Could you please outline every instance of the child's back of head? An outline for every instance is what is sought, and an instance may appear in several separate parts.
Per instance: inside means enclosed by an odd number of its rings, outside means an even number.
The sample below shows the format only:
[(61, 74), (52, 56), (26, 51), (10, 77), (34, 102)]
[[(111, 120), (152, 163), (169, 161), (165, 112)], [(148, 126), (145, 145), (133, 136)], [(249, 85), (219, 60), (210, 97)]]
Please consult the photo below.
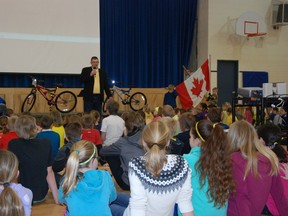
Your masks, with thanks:
[(80, 139), (81, 137), (82, 132), (82, 128), (80, 124), (81, 123), (75, 122), (74, 123), (70, 123), (65, 127), (65, 131), (67, 139), (69, 140)]
[(43, 129), (50, 129), (53, 123), (53, 121), (52, 117), (48, 115), (45, 115), (41, 117), (40, 122), (40, 127)]
[(59, 127), (63, 125), (63, 121), (61, 113), (58, 111), (55, 110), (50, 113), (50, 114), (53, 120), (53, 124), (55, 127)]
[(88, 114), (84, 114), (81, 119), (81, 123), (83, 128), (86, 129), (90, 129), (94, 128), (94, 117), (93, 119), (92, 115)]
[(107, 102), (107, 109), (109, 113), (109, 115), (117, 115), (119, 110), (119, 103), (112, 99), (108, 99), (110, 100)]
[(23, 205), (17, 194), (10, 186), (10, 185), (14, 180), (17, 176), (18, 170), (18, 160), (17, 158), (12, 152), (4, 150), (0, 150), (0, 184), (4, 187), (0, 195), (0, 215), (3, 216), (23, 216), (24, 214), (24, 210)]

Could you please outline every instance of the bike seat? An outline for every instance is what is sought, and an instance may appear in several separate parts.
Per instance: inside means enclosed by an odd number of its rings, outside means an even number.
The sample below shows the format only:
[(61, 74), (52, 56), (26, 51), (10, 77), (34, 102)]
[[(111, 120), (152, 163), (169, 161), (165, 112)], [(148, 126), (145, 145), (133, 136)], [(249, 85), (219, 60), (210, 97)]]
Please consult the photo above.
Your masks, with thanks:
[(132, 89), (124, 90), (122, 89), (121, 91), (124, 93), (129, 93), (131, 90)]
[(56, 87), (60, 88), (64, 85), (61, 83), (57, 84), (56, 83)]

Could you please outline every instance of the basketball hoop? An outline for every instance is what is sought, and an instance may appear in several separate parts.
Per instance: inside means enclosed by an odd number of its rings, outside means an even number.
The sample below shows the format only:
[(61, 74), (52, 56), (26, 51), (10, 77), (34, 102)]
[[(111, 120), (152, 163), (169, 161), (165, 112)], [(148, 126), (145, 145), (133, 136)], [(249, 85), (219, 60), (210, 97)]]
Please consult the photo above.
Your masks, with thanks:
[(267, 33), (251, 33), (247, 34), (247, 37), (261, 37), (267, 35)]

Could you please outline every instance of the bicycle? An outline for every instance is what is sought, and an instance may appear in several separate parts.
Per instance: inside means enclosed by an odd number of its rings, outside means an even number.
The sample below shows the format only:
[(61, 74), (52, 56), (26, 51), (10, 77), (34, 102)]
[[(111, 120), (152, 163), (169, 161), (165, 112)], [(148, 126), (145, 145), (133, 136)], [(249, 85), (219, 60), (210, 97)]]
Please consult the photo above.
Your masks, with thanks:
[[(143, 108), (147, 103), (147, 99), (145, 95), (141, 92), (137, 92), (131, 95), (130, 94), (131, 88), (130, 88), (127, 90), (125, 90), (119, 87), (114, 84), (112, 88), (110, 88), (110, 89), (112, 96), (116, 93), (116, 94), (119, 98), (121, 101), (123, 105), (130, 105), (130, 108), (134, 111), (142, 110)], [(103, 108), (102, 109), (104, 114), (107, 110), (106, 105), (107, 107), (107, 102), (109, 98), (106, 98), (103, 104)]]
[(61, 112), (62, 113), (68, 113), (70, 112), (76, 107), (77, 103), (77, 98), (75, 94), (73, 92), (69, 91), (64, 91), (58, 94), (56, 92), (62, 85), (57, 83), (55, 89), (49, 89), (43, 86), (39, 85), (36, 78), (32, 77), (31, 76), (33, 86), (30, 93), (26, 96), (22, 105), (21, 110), (23, 112), (29, 112), (33, 107), (35, 103), (36, 99), (36, 95), (37, 91), (44, 97), (50, 107), (50, 111), (53, 105), (54, 106), (55, 106), (57, 110)]

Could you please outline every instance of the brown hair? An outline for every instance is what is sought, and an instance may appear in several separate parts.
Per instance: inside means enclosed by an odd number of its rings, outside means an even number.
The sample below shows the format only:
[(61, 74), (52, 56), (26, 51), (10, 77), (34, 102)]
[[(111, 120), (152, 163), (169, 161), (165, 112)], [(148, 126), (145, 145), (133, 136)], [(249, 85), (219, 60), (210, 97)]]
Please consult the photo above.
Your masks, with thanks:
[(36, 137), (37, 135), (36, 120), (34, 117), (27, 115), (22, 115), (16, 120), (15, 125), (15, 130), (17, 134), (20, 138), (27, 139), (31, 139)]
[(94, 124), (95, 124), (99, 121), (100, 117), (100, 113), (96, 110), (91, 110), (89, 114), (94, 118)]
[(123, 118), (123, 119), (125, 122), (125, 126), (127, 130), (128, 133), (130, 133), (140, 129), (145, 125), (144, 120), (140, 113), (138, 112), (133, 111), (129, 111)]
[(155, 122), (152, 122), (147, 125), (144, 129), (142, 135), (143, 145), (147, 151), (145, 155), (145, 161), (146, 159), (145, 165), (146, 169), (155, 176), (159, 176), (162, 169), (164, 165), (167, 161), (166, 154), (166, 148), (170, 141), (171, 136), (168, 127), (163, 122), (159, 121)]
[(50, 129), (53, 123), (53, 121), (52, 117), (48, 115), (45, 115), (41, 117), (40, 121), (40, 125), (42, 129)]
[(90, 129), (94, 128), (94, 117), (93, 119), (92, 115), (88, 114), (84, 114), (81, 119), (81, 123), (83, 128), (86, 129)]
[(82, 133), (82, 128), (80, 124), (81, 123), (73, 122), (75, 123), (70, 123), (66, 125), (65, 129), (66, 137), (69, 139), (67, 140), (72, 140), (76, 138), (80, 138)]
[(180, 116), (178, 122), (179, 120), (180, 127), (182, 132), (189, 130), (194, 126), (195, 126), (196, 121), (194, 116), (191, 112), (187, 112), (185, 113), (184, 113)]
[(119, 108), (119, 103), (112, 99), (109, 99), (107, 103), (107, 109), (110, 115), (117, 115)]
[(209, 187), (207, 191), (207, 196), (214, 202), (216, 207), (222, 207), (226, 204), (231, 193), (235, 191), (235, 185), (233, 180), (232, 171), (232, 162), (229, 153), (230, 151), (228, 143), (226, 134), (221, 126), (216, 124), (212, 124), (207, 120), (200, 120), (191, 130), (191, 134), (194, 138), (198, 138), (202, 141), (201, 146), (201, 155), (199, 159), (196, 164), (196, 169), (200, 174), (200, 185), (202, 189), (205, 184), (207, 180)]
[(59, 127), (63, 125), (63, 121), (62, 116), (60, 112), (56, 110), (55, 110), (50, 113), (50, 114), (53, 120), (53, 124), (55, 127)]
[(165, 105), (164, 104), (163, 109), (162, 115), (165, 116), (169, 117), (173, 117), (175, 114), (173, 107), (169, 105)]
[(212, 123), (216, 123), (221, 121), (221, 110), (219, 108), (213, 107), (214, 108), (210, 108), (207, 113), (207, 116)]
[[(3, 216), (20, 216), (24, 215), (24, 209), (21, 201), (16, 192), (8, 185), (6, 185), (0, 195), (0, 215)], [(11, 152), (6, 150), (0, 150), (0, 185), (3, 185), (4, 183), (9, 184), (17, 177), (18, 167), (18, 160), (16, 156)]]

